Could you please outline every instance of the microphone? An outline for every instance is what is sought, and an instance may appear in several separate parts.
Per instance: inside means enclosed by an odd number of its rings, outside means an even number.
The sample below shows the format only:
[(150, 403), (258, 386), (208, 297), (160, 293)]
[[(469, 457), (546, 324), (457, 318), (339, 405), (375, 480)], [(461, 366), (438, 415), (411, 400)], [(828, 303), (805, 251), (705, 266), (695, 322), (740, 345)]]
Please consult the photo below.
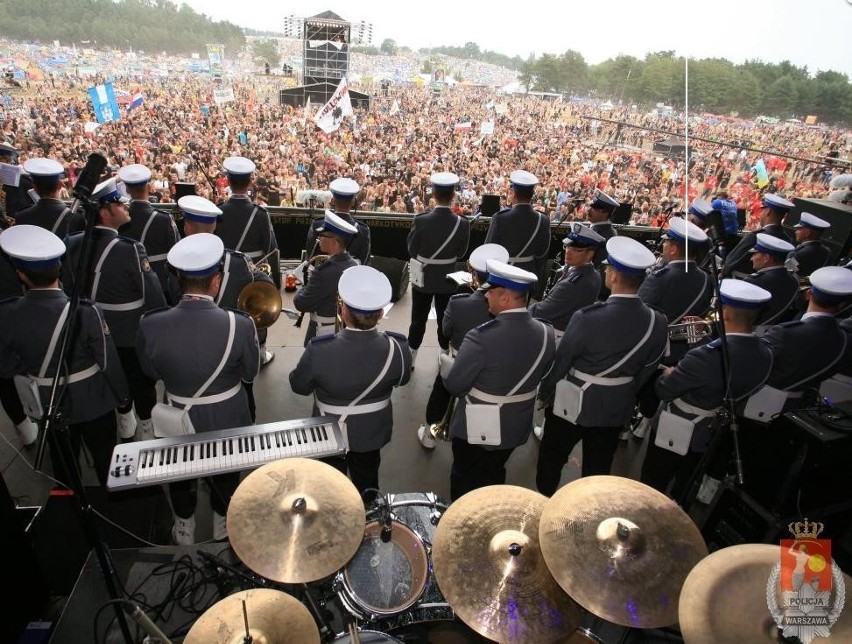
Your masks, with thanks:
[(77, 180), (73, 189), (73, 194), (75, 199), (71, 207), (71, 212), (75, 213), (81, 204), (89, 198), (97, 185), (102, 174), (107, 164), (107, 159), (102, 155), (98, 153), (93, 153), (89, 155), (86, 163)]
[(377, 506), (378, 521), (382, 526), (380, 536), (382, 543), (388, 543), (391, 539), (393, 527), (392, 524), (393, 523), (391, 514), (390, 505), (386, 496), (382, 496), (377, 499), (378, 508)]
[(713, 209), (706, 216), (708, 224), (707, 233), (720, 257), (723, 259), (727, 256), (727, 250), (725, 246), (725, 239), (726, 235), (722, 212), (717, 209)]

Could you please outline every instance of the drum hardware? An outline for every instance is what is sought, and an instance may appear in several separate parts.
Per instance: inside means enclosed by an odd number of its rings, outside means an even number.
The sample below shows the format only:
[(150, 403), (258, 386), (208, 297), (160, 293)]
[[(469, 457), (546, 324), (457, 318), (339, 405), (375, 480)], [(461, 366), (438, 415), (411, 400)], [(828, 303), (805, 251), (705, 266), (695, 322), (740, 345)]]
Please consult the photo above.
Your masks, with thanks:
[(237, 301), (237, 308), (247, 313), (253, 320), (257, 329), (266, 329), (276, 322), (282, 311), (283, 301), (280, 293), (273, 283), (262, 281), (256, 281), (248, 284), (240, 291)]
[(650, 487), (630, 479), (613, 476), (590, 476), (571, 482), (560, 489), (544, 506), (539, 527), (542, 554), (547, 567), (563, 590), (592, 614), (613, 623), (634, 628), (658, 628), (676, 623), (678, 618), (677, 598), (687, 575), (697, 563), (707, 555), (707, 548), (700, 532), (688, 515), (672, 500)]
[(686, 341), (688, 345), (693, 345), (706, 338), (712, 336), (714, 329), (713, 322), (708, 319), (697, 316), (684, 316), (680, 322), (668, 325), (668, 336), (670, 341)]
[[(701, 561), (691, 570), (684, 583), (679, 600), (679, 622), (684, 641), (690, 644), (715, 644), (721, 642), (752, 642), (756, 644), (784, 641), (793, 641), (783, 637), (768, 607), (767, 588), (773, 570), (781, 561), (782, 546), (768, 544), (742, 544), (718, 550)], [(852, 615), (847, 606), (830, 630), (830, 638), (816, 637), (813, 642), (852, 642)], [(852, 578), (843, 574), (846, 589), (852, 587)], [(780, 583), (776, 598), (780, 605), (783, 599)]]
[(229, 539), (233, 550), (245, 565), (256, 573), (274, 581), (291, 584), (312, 582), (330, 576), (352, 559), (361, 544), (365, 519), (363, 503), (357, 490), (348, 478), (333, 467), (318, 461), (301, 458), (288, 458), (268, 463), (249, 474), (239, 485), (230, 502), (227, 517)]
[[(480, 635), (501, 642), (549, 642), (572, 633), (581, 623), (581, 610), (571, 597), (565, 594), (546, 566), (539, 543), (539, 523), (547, 498), (529, 489), (499, 484), (474, 490), (454, 502), (446, 511), (437, 527), (433, 544), (434, 572), (441, 590), (459, 618)], [(577, 565), (573, 571), (586, 569)]]
[(184, 640), (185, 644), (233, 644), (239, 642), (298, 642), (302, 644), (320, 644), (320, 636), (317, 626), (307, 608), (291, 595), (271, 589), (253, 589), (236, 593), (219, 601), (202, 614), (192, 627)]

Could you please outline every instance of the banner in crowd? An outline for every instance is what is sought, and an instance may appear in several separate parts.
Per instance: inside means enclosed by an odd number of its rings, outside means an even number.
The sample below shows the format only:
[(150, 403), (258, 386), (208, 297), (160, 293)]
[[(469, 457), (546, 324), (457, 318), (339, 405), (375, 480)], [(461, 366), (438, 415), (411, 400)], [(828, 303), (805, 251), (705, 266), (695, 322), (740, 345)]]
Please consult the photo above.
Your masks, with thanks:
[(493, 135), (495, 126), (495, 121), (484, 121), (481, 125), (480, 134), (485, 135)]
[(224, 45), (220, 44), (206, 44), (208, 61), (211, 73), (221, 71), (224, 55)]
[(225, 103), (234, 101), (235, 99), (234, 93), (232, 87), (229, 86), (227, 87), (218, 88), (213, 90), (213, 99), (217, 106)]
[(88, 89), (88, 91), (93, 107), (94, 113), (99, 124), (120, 120), (121, 114), (112, 83), (106, 83)]
[(756, 174), (757, 186), (761, 189), (769, 184), (769, 178), (767, 169), (763, 160), (759, 159), (754, 166), (754, 170)]
[(130, 100), (126, 108), (128, 112), (129, 112), (141, 106), (144, 102), (144, 96), (142, 93), (140, 88), (137, 88), (130, 97)]
[(327, 134), (338, 130), (345, 116), (351, 116), (354, 122), (355, 117), (351, 102), (347, 81), (345, 77), (343, 77), (334, 93), (326, 104), (318, 111), (314, 117), (314, 123)]

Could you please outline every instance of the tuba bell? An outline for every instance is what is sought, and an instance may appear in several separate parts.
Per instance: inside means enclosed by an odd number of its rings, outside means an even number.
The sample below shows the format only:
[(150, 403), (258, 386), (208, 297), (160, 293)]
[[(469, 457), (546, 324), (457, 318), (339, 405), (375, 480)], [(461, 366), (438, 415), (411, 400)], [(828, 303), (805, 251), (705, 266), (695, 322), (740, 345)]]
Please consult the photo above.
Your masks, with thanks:
[(283, 304), (280, 292), (274, 284), (263, 281), (257, 281), (246, 285), (239, 293), (236, 307), (247, 313), (252, 319), (258, 329), (265, 329), (275, 323), (281, 313)]

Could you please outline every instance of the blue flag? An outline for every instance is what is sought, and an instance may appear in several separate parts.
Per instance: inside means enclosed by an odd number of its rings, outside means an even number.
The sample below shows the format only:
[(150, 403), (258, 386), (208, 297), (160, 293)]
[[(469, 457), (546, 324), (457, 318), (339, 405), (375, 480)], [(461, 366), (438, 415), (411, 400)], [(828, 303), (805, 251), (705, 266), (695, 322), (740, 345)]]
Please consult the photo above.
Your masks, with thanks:
[(102, 124), (107, 122), (120, 120), (121, 116), (121, 112), (114, 91), (112, 83), (108, 83), (93, 87), (88, 90), (92, 103), (94, 112), (98, 123)]

